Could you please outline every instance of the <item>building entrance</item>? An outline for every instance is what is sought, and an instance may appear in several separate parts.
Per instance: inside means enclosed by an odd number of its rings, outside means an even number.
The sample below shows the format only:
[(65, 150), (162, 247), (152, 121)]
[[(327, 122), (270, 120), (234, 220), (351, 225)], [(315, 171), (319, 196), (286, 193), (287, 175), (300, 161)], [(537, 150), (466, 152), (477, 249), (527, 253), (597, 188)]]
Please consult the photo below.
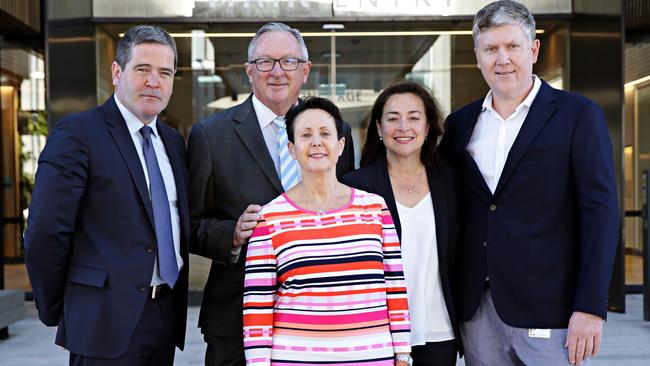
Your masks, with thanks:
[[(470, 21), (410, 22), (302, 23), (289, 23), (301, 31), (305, 39), (312, 67), (308, 80), (301, 92), (302, 96), (316, 95), (332, 99), (340, 107), (344, 118), (352, 127), (357, 166), (361, 155), (371, 107), (381, 90), (398, 78), (415, 80), (431, 90), (445, 116), (452, 111), (486, 94), (488, 89), (476, 65)], [(244, 68), (248, 45), (254, 33), (263, 23), (237, 23), (233, 24), (161, 24), (176, 39), (179, 55), (179, 67), (175, 78), (174, 93), (163, 117), (187, 136), (192, 124), (209, 115), (243, 102), (252, 93)], [(540, 21), (538, 28), (545, 56), (537, 63), (535, 73), (559, 88), (567, 86), (565, 79), (569, 54), (560, 45), (567, 44), (568, 24), (562, 21)], [(131, 25), (100, 25), (98, 64), (98, 103), (110, 96), (112, 89), (109, 68), (113, 56), (111, 44)], [(202, 290), (205, 277), (208, 273), (209, 261), (192, 255), (190, 287), (194, 290)]]

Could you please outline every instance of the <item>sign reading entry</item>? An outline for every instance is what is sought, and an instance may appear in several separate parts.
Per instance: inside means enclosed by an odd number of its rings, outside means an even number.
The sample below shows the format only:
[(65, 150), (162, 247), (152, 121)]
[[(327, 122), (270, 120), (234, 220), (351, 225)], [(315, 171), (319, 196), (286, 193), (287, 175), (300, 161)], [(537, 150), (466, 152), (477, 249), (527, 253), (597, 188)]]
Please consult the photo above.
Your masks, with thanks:
[[(471, 16), (491, 0), (137, 0), (93, 0), (93, 16), (97, 18), (112, 18), (116, 17), (133, 18), (166, 18), (227, 19), (255, 20), (264, 19), (286, 19), (295, 20), (360, 18), (407, 16), (414, 17)], [(572, 12), (572, 0), (521, 0), (534, 14), (565, 14)]]
[(450, 15), (452, 7), (451, 0), (334, 0), (333, 3), (334, 16), (374, 16), (381, 15), (385, 16), (396, 15), (405, 15), (418, 16), (431, 15), (435, 16), (446, 15)]

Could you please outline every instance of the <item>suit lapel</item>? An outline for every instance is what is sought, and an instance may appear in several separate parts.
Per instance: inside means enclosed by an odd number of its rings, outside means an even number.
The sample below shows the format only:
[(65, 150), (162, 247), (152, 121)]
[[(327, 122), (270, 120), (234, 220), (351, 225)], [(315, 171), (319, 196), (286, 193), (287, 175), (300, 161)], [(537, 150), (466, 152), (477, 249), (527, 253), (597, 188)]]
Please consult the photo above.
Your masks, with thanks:
[(244, 102), (245, 104), (235, 116), (234, 119), (239, 125), (235, 127), (235, 130), (245, 146), (271, 183), (280, 193), (284, 192), (280, 179), (277, 173), (272, 159), (269, 153), (252, 104), (252, 95)]
[(462, 130), (463, 134), (461, 137), (462, 145), (462, 154), (464, 162), (468, 167), (469, 174), (471, 175), (473, 181), (478, 184), (478, 188), (482, 193), (488, 197), (492, 197), (492, 193), (487, 185), (481, 172), (476, 162), (467, 149), (470, 140), (482, 109), (483, 100), (479, 100), (469, 112), (471, 116), (461, 122), (466, 124)]
[(148, 215), (152, 227), (154, 227), (153, 214), (152, 207), (142, 165), (139, 158), (131, 136), (124, 120), (112, 96), (104, 105), (104, 109), (108, 126), (108, 130), (112, 137), (121, 155), (124, 160)]
[(509, 152), (494, 194), (496, 196), (506, 183), (509, 178), (529, 147), (543, 127), (555, 112), (555, 99), (552, 88), (542, 81), (542, 85), (537, 95)]
[(392, 218), (399, 238), (401, 238), (401, 223), (399, 217), (395, 199), (392, 188), (387, 168), (387, 162), (383, 160), (376, 163), (375, 182), (374, 192), (384, 198), (387, 206), (390, 212), (395, 213)]
[[(439, 168), (428, 170), (427, 175), (433, 207), (434, 208), (437, 249), (440, 269), (440, 273), (446, 273), (448, 240), (449, 234), (449, 214), (447, 202), (447, 196), (444, 185), (443, 178), (440, 173)], [(446, 280), (446, 278), (441, 279)]]

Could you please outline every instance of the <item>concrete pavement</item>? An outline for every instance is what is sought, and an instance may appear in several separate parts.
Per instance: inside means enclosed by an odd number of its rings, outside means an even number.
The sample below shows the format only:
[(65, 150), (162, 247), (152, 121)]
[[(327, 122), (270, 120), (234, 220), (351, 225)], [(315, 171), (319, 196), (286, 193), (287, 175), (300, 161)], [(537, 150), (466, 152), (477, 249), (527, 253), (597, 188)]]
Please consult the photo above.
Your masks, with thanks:
[[(627, 314), (610, 313), (608, 321), (605, 325), (601, 354), (592, 361), (591, 366), (650, 366), (650, 322), (642, 321), (642, 295), (627, 295)], [(26, 318), (9, 327), (10, 338), (0, 342), (0, 366), (42, 366), (67, 365), (69, 353), (53, 344), (55, 329), (43, 326), (39, 321), (32, 302), (25, 302)], [(175, 366), (194, 366), (203, 365), (205, 347), (200, 332), (197, 327), (198, 307), (190, 307), (188, 317), (187, 340), (185, 352), (176, 352)], [(459, 366), (465, 364), (460, 360)]]

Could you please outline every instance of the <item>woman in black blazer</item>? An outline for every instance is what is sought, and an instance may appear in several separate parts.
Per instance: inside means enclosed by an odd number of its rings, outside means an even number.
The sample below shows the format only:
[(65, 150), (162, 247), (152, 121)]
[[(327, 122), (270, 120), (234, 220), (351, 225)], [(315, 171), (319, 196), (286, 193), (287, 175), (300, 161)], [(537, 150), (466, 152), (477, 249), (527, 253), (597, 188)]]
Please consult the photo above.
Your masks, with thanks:
[(365, 145), (362, 153), (361, 168), (345, 175), (342, 180), (346, 184), (384, 197), (400, 237), (411, 319), (411, 336), (413, 365), (455, 365), (457, 352), (461, 351), (460, 337), (454, 309), (454, 294), (456, 245), (459, 237), (459, 218), (455, 179), (451, 166), (443, 162), (436, 150), (438, 140), (442, 133), (440, 112), (432, 96), (419, 84), (408, 81), (400, 81), (391, 85), (381, 93), (373, 106)]

